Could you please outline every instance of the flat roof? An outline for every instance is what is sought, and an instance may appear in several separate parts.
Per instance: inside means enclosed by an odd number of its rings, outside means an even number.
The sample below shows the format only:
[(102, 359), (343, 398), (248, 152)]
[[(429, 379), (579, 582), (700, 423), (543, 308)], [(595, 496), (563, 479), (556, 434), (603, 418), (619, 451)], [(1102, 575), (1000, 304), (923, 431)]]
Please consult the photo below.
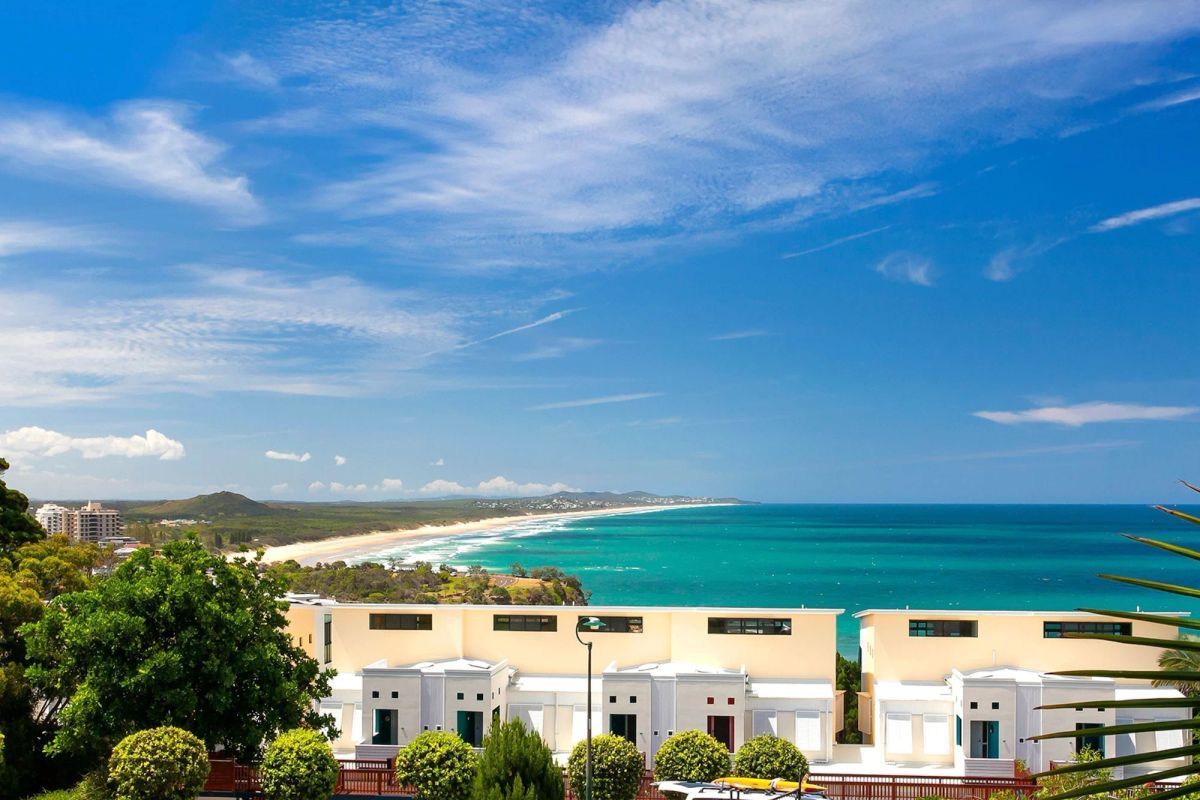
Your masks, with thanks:
[(598, 605), (576, 606), (538, 605), (495, 605), (479, 604), (361, 603), (341, 602), (326, 598), (304, 597), (297, 598), (283, 597), (285, 601), (297, 606), (348, 608), (430, 613), (434, 610), (462, 610), (485, 611), (500, 614), (515, 613), (530, 614), (577, 613), (583, 616), (594, 616), (607, 613), (627, 613), (632, 614), (657, 612), (718, 614), (742, 616), (767, 615), (808, 615), (843, 614), (845, 609), (838, 608), (758, 608), (736, 607)]
[[(1065, 617), (1102, 617), (1106, 615), (1074, 610), (975, 610), (907, 608), (903, 609), (866, 609), (853, 614), (854, 619), (872, 615), (932, 615), (945, 617), (954, 616), (1017, 616), (1040, 617), (1044, 616)], [(1129, 611), (1122, 609), (1112, 609), (1128, 613), (1142, 613), (1173, 617), (1190, 617), (1190, 611)]]
[(832, 681), (773, 681), (769, 680), (757, 681), (752, 680), (749, 684), (750, 694), (763, 699), (831, 699), (835, 696)]

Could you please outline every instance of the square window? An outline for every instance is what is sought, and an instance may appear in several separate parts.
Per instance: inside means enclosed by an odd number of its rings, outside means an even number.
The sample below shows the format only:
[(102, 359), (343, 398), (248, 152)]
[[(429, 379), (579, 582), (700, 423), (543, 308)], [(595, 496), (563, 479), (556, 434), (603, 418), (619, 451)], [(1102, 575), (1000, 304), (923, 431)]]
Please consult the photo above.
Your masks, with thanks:
[(610, 704), (614, 704), (618, 701), (617, 700), (616, 696), (609, 696), (609, 702)]
[(999, 702), (992, 702), (991, 707), (994, 710), (999, 709), (1000, 705)]
[(464, 700), (464, 693), (460, 692), (459, 692), (457, 693), (456, 694), (456, 699), (459, 700)]
[(709, 705), (713, 705), (715, 701), (714, 697), (707, 697), (707, 704)]
[(375, 690), (373, 690), (371, 694), (372, 698), (376, 699), (379, 698), (379, 691)]
[(727, 704), (730, 705), (734, 705), (735, 703), (735, 698), (731, 697), (727, 697)]
[(399, 693), (397, 692), (399, 691), (391, 691), (391, 696), (393, 699), (398, 698)]
[(970, 709), (977, 709), (978, 707), (978, 703), (974, 701), (973, 701), (969, 704)]
[(484, 697), (482, 693), (477, 693), (476, 697), (477, 701), (481, 701), (485, 698)]
[(629, 697), (629, 701), (632, 705), (632, 703), (636, 703), (637, 699), (636, 696), (631, 696)]

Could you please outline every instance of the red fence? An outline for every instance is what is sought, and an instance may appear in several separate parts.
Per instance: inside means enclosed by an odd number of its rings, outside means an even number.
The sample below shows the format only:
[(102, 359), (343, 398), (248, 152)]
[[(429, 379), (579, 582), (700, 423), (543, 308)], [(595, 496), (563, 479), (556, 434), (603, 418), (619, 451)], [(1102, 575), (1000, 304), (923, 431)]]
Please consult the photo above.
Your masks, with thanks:
[[(1037, 788), (1033, 781), (1026, 779), (843, 774), (820, 774), (810, 776), (810, 781), (825, 788), (831, 800), (917, 800), (936, 796), (948, 800), (987, 800), (994, 792), (1007, 791), (1029, 798)], [(373, 798), (411, 797), (414, 790), (397, 784), (390, 761), (340, 761), (339, 779), (334, 795)], [(261, 784), (257, 767), (238, 764), (228, 760), (212, 759), (210, 775), (205, 787), (206, 792), (232, 794), (245, 797), (261, 797)], [(654, 787), (652, 773), (648, 770), (643, 777), (636, 800), (668, 800)], [(564, 772), (566, 800), (581, 800), (574, 794)]]

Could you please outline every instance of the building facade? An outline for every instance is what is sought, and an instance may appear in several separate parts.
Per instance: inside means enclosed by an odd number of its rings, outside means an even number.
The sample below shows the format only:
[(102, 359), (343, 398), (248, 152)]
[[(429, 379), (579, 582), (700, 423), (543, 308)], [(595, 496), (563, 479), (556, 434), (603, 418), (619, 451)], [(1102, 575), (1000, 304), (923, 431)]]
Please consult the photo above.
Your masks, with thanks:
[(331, 695), (321, 706), (338, 720), (341, 734), (334, 748), (363, 758), (388, 756), (425, 730), (451, 730), (477, 745), (492, 718), (521, 718), (561, 756), (584, 738), (587, 724), (586, 651), (575, 638), (580, 618), (599, 618), (599, 629), (580, 634), (593, 642), (593, 732), (623, 735), (651, 760), (662, 741), (677, 731), (694, 728), (709, 731), (733, 751), (754, 734), (769, 732), (794, 740), (812, 761), (827, 762), (832, 756), (832, 742), (842, 723), (840, 696), (835, 687), (836, 620), (841, 610), (423, 605), (340, 604), (312, 598), (292, 605), (289, 614), (293, 636), (318, 662), (338, 670)]
[(107, 508), (97, 501), (90, 501), (82, 508), (70, 510), (67, 516), (67, 532), (71, 537), (84, 542), (97, 542), (103, 538), (122, 536), (125, 527), (120, 511), (113, 508)]
[[(1052, 764), (1070, 761), (1078, 750), (1088, 746), (1109, 757), (1183, 746), (1179, 731), (1094, 738), (1086, 729), (1123, 723), (1187, 718), (1186, 710), (1082, 705), (1092, 701), (1128, 702), (1180, 696), (1177, 691), (1132, 681), (1058, 676), (1050, 673), (1091, 668), (1156, 671), (1159, 649), (1071, 637), (1075, 634), (1124, 634), (1169, 639), (1179, 636), (1175, 626), (1069, 612), (868, 610), (858, 613), (863, 677), (859, 701), (859, 725), (883, 763), (919, 765), (973, 775), (1011, 775), (1017, 759), (1033, 771), (1047, 770)], [(1032, 740), (1038, 734), (1075, 729), (1081, 732), (1077, 738)], [(1180, 761), (1131, 768), (1127, 776), (1184, 764)], [(1081, 702), (1069, 709), (1041, 710), (1042, 706)]]
[[(1177, 692), (1142, 683), (1054, 676), (1054, 671), (1092, 667), (1155, 670), (1158, 650), (1065, 636), (1077, 632), (1115, 632), (1171, 639), (1177, 635), (1173, 627), (1065, 612), (968, 612), (873, 610), (858, 613), (863, 674), (858, 700), (863, 746), (835, 743), (843, 724), (844, 696), (836, 687), (836, 609), (772, 609), (344, 604), (309, 596), (294, 598), (288, 613), (292, 636), (309, 654), (338, 673), (321, 709), (335, 718), (341, 733), (333, 746), (343, 757), (388, 758), (422, 731), (450, 730), (477, 747), (492, 719), (523, 719), (561, 759), (586, 736), (586, 653), (574, 633), (583, 619), (600, 629), (579, 634), (593, 643), (592, 732), (619, 734), (634, 743), (652, 766), (654, 754), (669, 735), (687, 729), (706, 730), (733, 751), (752, 736), (767, 732), (793, 741), (818, 770), (1013, 776), (1018, 758), (1034, 771), (1071, 759), (1085, 745), (1111, 755), (1164, 750), (1183, 743), (1179, 733), (1091, 737), (1087, 728), (1117, 722), (1184, 718), (1177, 710), (1083, 705), (1066, 710), (1037, 710), (1041, 705), (1179, 697)], [(1080, 730), (1078, 738), (1032, 742), (1032, 735), (1059, 730)]]
[(49, 535), (67, 533), (67, 518), (71, 510), (66, 507), (55, 504), (44, 504), (37, 509), (34, 516), (37, 521)]

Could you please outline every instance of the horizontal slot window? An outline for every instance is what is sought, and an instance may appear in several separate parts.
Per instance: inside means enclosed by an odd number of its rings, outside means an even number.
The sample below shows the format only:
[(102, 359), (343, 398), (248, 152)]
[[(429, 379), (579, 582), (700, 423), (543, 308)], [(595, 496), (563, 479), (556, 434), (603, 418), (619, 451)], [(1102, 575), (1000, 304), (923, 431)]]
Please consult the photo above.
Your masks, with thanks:
[(909, 637), (957, 637), (966, 638), (978, 636), (978, 623), (974, 620), (909, 620)]
[(1061, 638), (1067, 634), (1082, 634), (1131, 635), (1132, 631), (1132, 623), (1126, 622), (1086, 622), (1064, 621), (1045, 621), (1043, 625), (1043, 638)]
[(759, 635), (790, 635), (792, 631), (791, 619), (727, 617), (709, 617), (708, 622), (708, 634)]
[(369, 614), (369, 629), (374, 630), (432, 630), (432, 615), (426, 614), (402, 614), (390, 613), (376, 614)]
[(501, 631), (552, 632), (557, 631), (557, 616), (527, 615), (502, 615), (498, 614), (493, 616), (493, 630)]
[(600, 625), (588, 625), (585, 631), (589, 633), (603, 633), (607, 632), (618, 633), (643, 633), (643, 616), (604, 616), (600, 617), (580, 616), (579, 623), (599, 619)]

